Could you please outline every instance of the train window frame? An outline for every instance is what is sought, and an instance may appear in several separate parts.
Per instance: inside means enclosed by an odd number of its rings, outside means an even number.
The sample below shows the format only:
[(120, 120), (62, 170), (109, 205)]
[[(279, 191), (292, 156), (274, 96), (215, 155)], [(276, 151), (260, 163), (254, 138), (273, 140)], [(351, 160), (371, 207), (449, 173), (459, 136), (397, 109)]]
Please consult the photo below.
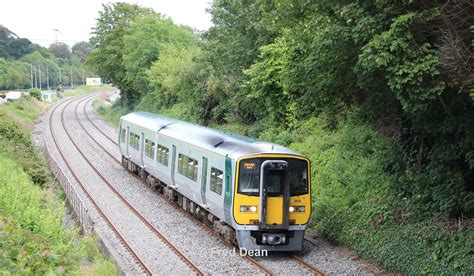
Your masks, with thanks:
[(161, 164), (167, 167), (169, 163), (169, 148), (160, 144), (157, 145), (156, 150), (157, 161)]
[(195, 159), (181, 153), (179, 153), (178, 156), (178, 173), (195, 182), (197, 182), (197, 178), (198, 174), (199, 164), (198, 160)]
[(154, 155), (155, 151), (154, 152), (155, 145), (154, 141), (147, 139), (145, 139), (145, 156), (150, 157), (148, 158), (154, 159)]
[(137, 134), (133, 132), (130, 132), (129, 137), (129, 144), (133, 149), (138, 150), (139, 150), (140, 138), (141, 137)]
[(222, 189), (223, 185), (224, 175), (223, 171), (214, 167), (211, 167), (210, 184), (210, 190), (219, 195), (222, 195)]

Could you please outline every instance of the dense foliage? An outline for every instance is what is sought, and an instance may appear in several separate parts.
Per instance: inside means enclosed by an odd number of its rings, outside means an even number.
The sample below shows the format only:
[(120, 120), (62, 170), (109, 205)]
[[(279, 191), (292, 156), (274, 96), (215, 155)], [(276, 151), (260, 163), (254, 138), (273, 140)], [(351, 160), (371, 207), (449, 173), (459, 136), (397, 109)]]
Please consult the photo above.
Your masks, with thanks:
[(73, 47), (72, 53), (68, 45), (60, 42), (54, 43), (47, 49), (30, 42), (28, 39), (20, 38), (16, 35), (6, 28), (0, 25), (0, 90), (19, 89), (23, 89), (35, 87), (44, 89), (48, 87), (48, 77), (51, 90), (61, 84), (70, 86), (72, 81), (76, 85), (83, 84), (83, 77), (94, 76), (90, 69), (84, 65), (86, 59), (86, 55), (92, 50), (88, 42), (82, 42), (76, 43)]
[(79, 236), (79, 229), (72, 225), (66, 227), (63, 220), (66, 210), (64, 202), (54, 180), (48, 172), (44, 162), (31, 140), (30, 134), (34, 121), (46, 106), (32, 97), (25, 96), (15, 103), (9, 103), (0, 106), (0, 274), (76, 274), (83, 272), (111, 275), (116, 273), (114, 265), (105, 259), (96, 246), (97, 242), (93, 236)]
[[(160, 29), (164, 19), (153, 12), (133, 5), (117, 4), (108, 5), (98, 21), (93, 41), (103, 41), (119, 32), (120, 48), (112, 41), (93, 44), (98, 49), (93, 53), (99, 74), (115, 77), (110, 79), (121, 88), (125, 104), (105, 113), (112, 117), (127, 108), (153, 111), (204, 124), (209, 124), (289, 146), (310, 156), (314, 166), (315, 209), (312, 222), (324, 237), (349, 245), (365, 256), (377, 260), (390, 270), (400, 270), (414, 273), (473, 271), (472, 263), (473, 253), (469, 248), (473, 238), (474, 200), (474, 61), (474, 8), (469, 1), (359, 1), (355, 3), (344, 1), (237, 1), (215, 0), (210, 11), (214, 25), (203, 34), (194, 33), (194, 39), (187, 39), (191, 32), (179, 27), (169, 28), (169, 33)], [(126, 8), (137, 12), (129, 17), (121, 11)], [(136, 50), (141, 43), (155, 51)], [(121, 15), (119, 20), (111, 15)], [(399, 243), (405, 248), (395, 248)]]

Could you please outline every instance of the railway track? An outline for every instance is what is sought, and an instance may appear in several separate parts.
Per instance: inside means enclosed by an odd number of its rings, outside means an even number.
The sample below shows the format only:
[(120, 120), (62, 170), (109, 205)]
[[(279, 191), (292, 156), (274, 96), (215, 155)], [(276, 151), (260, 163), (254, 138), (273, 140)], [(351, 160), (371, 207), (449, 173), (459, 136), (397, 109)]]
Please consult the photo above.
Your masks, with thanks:
[[(220, 239), (225, 245), (232, 247), (232, 246), (225, 242), (222, 236), (218, 235), (210, 228), (204, 224), (199, 220), (175, 204), (169, 204), (174, 208), (189, 218), (198, 225), (204, 229), (209, 233), (214, 236)], [(79, 103), (75, 110), (75, 116), (81, 127), (92, 140), (108, 155), (117, 163), (122, 166), (121, 159), (116, 158), (113, 154), (102, 145), (84, 126), (79, 118), (77, 110)], [(313, 274), (318, 275), (325, 275), (325, 273), (321, 271), (312, 265), (308, 263), (301, 258), (293, 254), (291, 254), (288, 256), (301, 266)], [(94, 100), (96, 96), (92, 96), (88, 99), (83, 106), (83, 112), (87, 120), (107, 139), (116, 146), (119, 144), (97, 126), (89, 116), (86, 110), (87, 105), (93, 100)], [(256, 266), (263, 272), (270, 275), (274, 274), (271, 270), (266, 267), (257, 260), (256, 259), (246, 255), (247, 256), (241, 256)], [(139, 180), (143, 180), (134, 174), (131, 174)], [(164, 196), (159, 193), (160, 196), (164, 198)]]
[(79, 96), (56, 105), (49, 115), (49, 130), (54, 143), (67, 167), (75, 179), (79, 184), (81, 189), (86, 195), (100, 214), (105, 220), (112, 231), (114, 232), (126, 249), (132, 256), (147, 275), (152, 275), (153, 272), (149, 264), (146, 263), (137, 251), (137, 249), (134, 249), (127, 240), (124, 235), (112, 221), (104, 210), (93, 197), (92, 194), (84, 183), (76, 173), (62, 151), (57, 139), (56, 135), (53, 130), (53, 116), (58, 108), (59, 107), (64, 104), (64, 106), (60, 114), (60, 123), (68, 138), (85, 161), (94, 171), (97, 175), (124, 204), (139, 220), (143, 222), (146, 227), (150, 229), (153, 234), (157, 237), (187, 266), (194, 272), (199, 275), (204, 275), (204, 273), (196, 266), (181, 252), (175, 247), (144, 217), (132, 206), (130, 202), (123, 197), (111, 184), (92, 164), (80, 149), (65, 126), (64, 116), (64, 112), (69, 105), (75, 101), (94, 96)]

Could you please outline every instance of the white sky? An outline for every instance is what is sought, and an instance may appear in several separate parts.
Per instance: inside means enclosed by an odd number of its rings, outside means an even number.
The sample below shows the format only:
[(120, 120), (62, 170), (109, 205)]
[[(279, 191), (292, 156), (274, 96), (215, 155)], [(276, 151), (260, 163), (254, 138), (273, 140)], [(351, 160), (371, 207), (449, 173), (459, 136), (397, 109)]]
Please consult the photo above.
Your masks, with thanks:
[(58, 40), (66, 43), (71, 46), (76, 42), (89, 40), (91, 29), (95, 24), (95, 20), (99, 15), (99, 11), (102, 10), (102, 3), (115, 2), (126, 2), (139, 5), (145, 7), (153, 8), (156, 12), (169, 16), (175, 23), (189, 26), (201, 30), (207, 30), (211, 25), (211, 18), (210, 14), (206, 13), (205, 9), (210, 7), (212, 0), (124, 0), (120, 1), (108, 0), (1, 0), (0, 5), (0, 25), (4, 26), (23, 38), (27, 38), (31, 41), (46, 47), (47, 47), (56, 40), (56, 33), (52, 29), (59, 29)]

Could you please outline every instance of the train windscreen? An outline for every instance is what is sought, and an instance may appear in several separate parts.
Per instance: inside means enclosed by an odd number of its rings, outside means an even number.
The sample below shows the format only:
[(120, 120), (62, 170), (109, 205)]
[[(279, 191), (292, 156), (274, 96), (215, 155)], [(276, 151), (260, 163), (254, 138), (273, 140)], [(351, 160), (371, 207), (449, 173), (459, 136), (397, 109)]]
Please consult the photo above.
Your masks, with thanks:
[[(262, 162), (270, 158), (253, 158), (240, 161), (239, 174), (238, 193), (253, 196), (259, 196), (260, 180), (260, 171)], [(288, 162), (288, 180), (290, 187), (290, 196), (296, 196), (308, 193), (308, 163), (304, 160), (289, 158), (278, 158), (278, 160), (283, 160)], [(284, 182), (282, 172), (274, 171), (269, 173), (267, 186), (268, 188), (269, 196), (277, 196), (282, 194)]]

